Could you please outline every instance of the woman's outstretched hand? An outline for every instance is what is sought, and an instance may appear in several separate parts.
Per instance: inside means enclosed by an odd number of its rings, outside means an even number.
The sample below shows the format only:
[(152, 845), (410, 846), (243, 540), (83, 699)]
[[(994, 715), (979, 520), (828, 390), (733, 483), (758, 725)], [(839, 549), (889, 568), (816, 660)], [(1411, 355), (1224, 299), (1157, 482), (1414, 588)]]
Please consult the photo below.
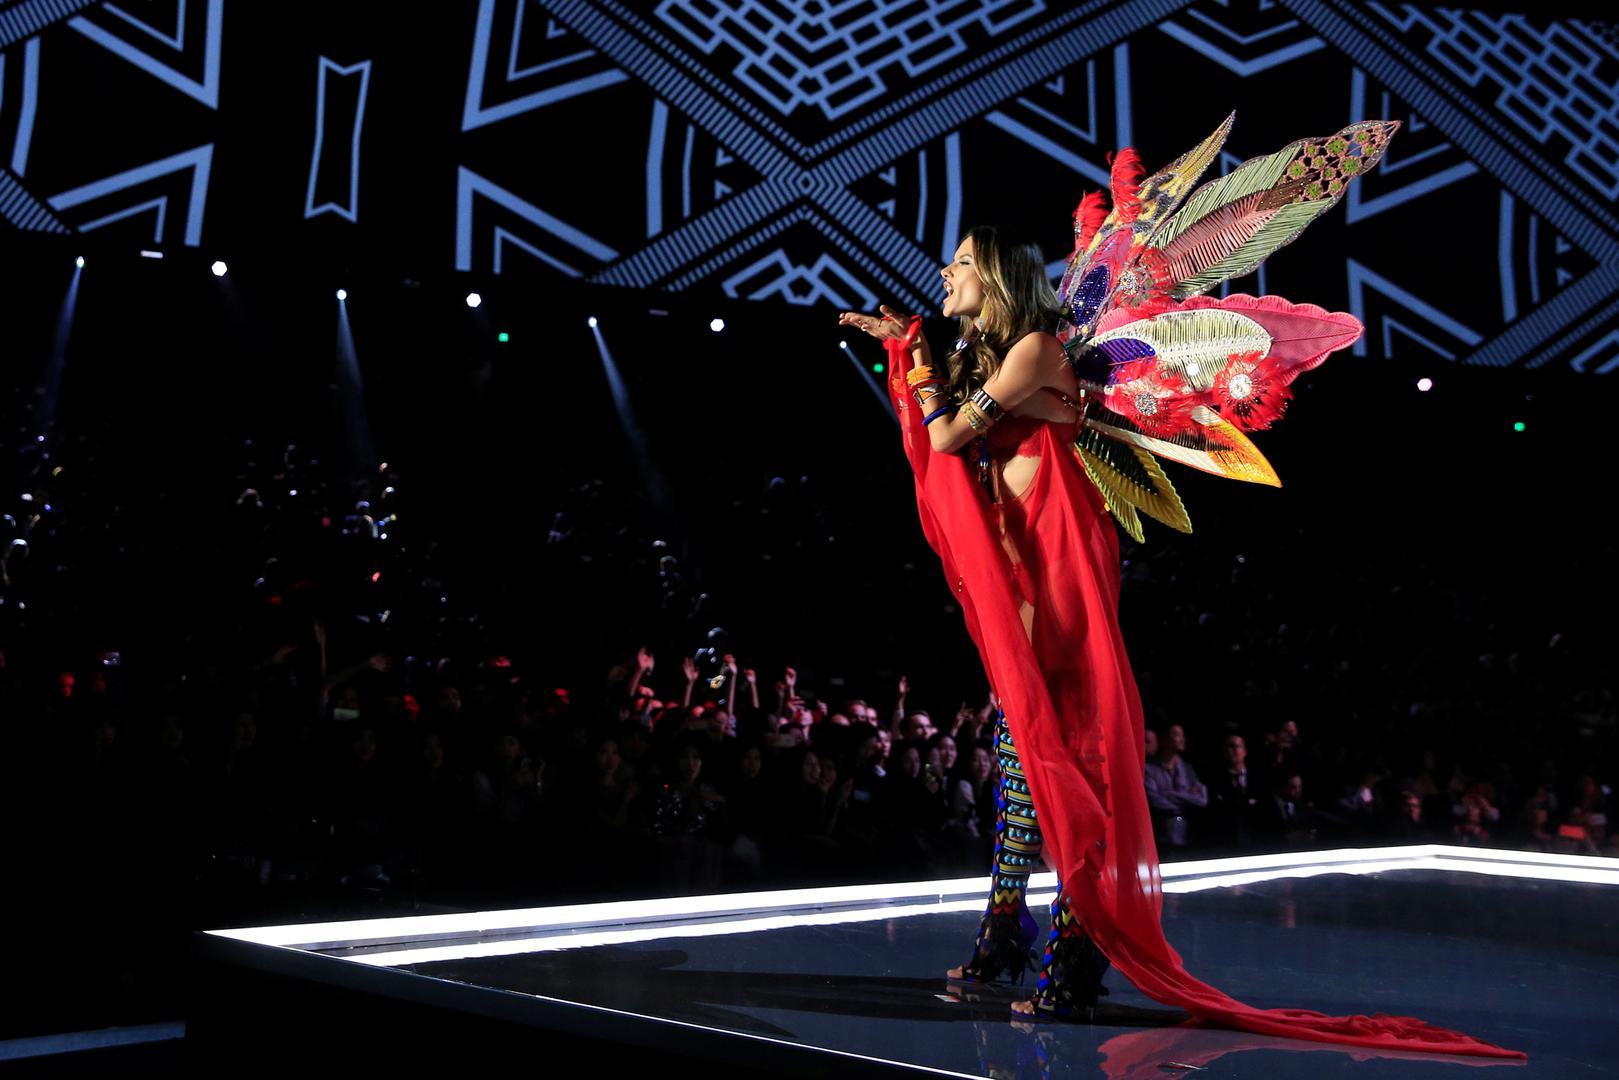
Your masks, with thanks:
[(840, 313), (839, 324), (855, 326), (878, 340), (903, 339), (907, 334), (911, 318), (901, 315), (886, 305), (879, 305), (882, 317), (850, 312)]

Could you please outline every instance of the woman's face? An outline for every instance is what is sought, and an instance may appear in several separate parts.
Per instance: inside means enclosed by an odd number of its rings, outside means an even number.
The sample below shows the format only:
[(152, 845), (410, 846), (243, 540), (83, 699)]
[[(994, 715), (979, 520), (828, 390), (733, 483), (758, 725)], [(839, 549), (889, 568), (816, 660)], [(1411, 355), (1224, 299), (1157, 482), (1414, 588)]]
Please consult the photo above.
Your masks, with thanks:
[(977, 272), (972, 240), (970, 236), (963, 240), (957, 249), (951, 263), (940, 269), (946, 292), (941, 313), (948, 317), (969, 317), (979, 314), (983, 301), (983, 286)]
[(981, 783), (989, 779), (993, 771), (993, 761), (990, 753), (986, 748), (979, 747), (974, 750), (972, 762), (972, 770), (974, 778), (977, 782)]
[(939, 754), (941, 767), (947, 772), (955, 768), (958, 756), (958, 747), (954, 740), (948, 736), (939, 740), (937, 748)]
[(804, 757), (801, 769), (801, 782), (807, 786), (819, 784), (820, 776), (820, 764), (816, 755), (807, 753)]
[(739, 771), (744, 778), (750, 780), (757, 778), (762, 771), (762, 753), (758, 747), (750, 747), (743, 752), (739, 760)]
[(921, 772), (922, 762), (921, 756), (915, 747), (908, 747), (903, 753), (899, 763), (899, 772), (907, 778), (913, 779), (919, 776)]
[(618, 770), (621, 760), (616, 740), (604, 740), (598, 744), (596, 751), (596, 762), (599, 774), (611, 778)]

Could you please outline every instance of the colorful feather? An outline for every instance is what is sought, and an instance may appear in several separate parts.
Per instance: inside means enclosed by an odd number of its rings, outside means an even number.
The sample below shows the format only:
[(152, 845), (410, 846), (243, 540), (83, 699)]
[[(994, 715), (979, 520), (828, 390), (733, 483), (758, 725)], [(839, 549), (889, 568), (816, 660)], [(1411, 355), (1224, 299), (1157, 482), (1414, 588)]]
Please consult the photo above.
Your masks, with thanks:
[(1136, 187), (1140, 208), (1135, 223), (1138, 230), (1144, 225), (1155, 225), (1169, 218), (1193, 189), (1205, 170), (1219, 156), (1234, 122), (1236, 113), (1232, 113), (1202, 142), (1144, 180)]
[(1177, 212), (1154, 230), (1148, 242), (1165, 253), (1175, 282), (1172, 295), (1181, 299), (1202, 293), (1226, 280), (1252, 271), (1268, 256), (1297, 237), (1308, 224), (1338, 201), (1350, 181), (1379, 162), (1398, 121), (1372, 121), (1351, 125), (1329, 138), (1300, 140), (1275, 153), (1247, 161), (1226, 176), (1200, 186)]
[(1119, 341), (1136, 342), (1156, 356), (1162, 367), (1177, 374), (1189, 390), (1197, 392), (1207, 391), (1232, 354), (1252, 352), (1264, 357), (1269, 351), (1273, 340), (1261, 323), (1241, 312), (1212, 308), (1203, 310), (1172, 310), (1152, 318), (1123, 322), (1115, 328), (1097, 334), (1091, 344), (1104, 353)]
[(1192, 527), (1185, 506), (1154, 456), (1146, 449), (1110, 438), (1091, 428), (1082, 426), (1074, 441), (1074, 447), (1089, 477), (1103, 495), (1106, 506), (1124, 530), (1139, 543), (1145, 538), (1138, 510), (1182, 532), (1191, 533)]
[[(1274, 363), (1284, 382), (1290, 383), (1301, 374), (1320, 366), (1331, 353), (1351, 346), (1364, 330), (1358, 319), (1346, 312), (1332, 312), (1312, 304), (1297, 304), (1275, 295), (1257, 296), (1235, 293), (1225, 297), (1193, 297), (1179, 303), (1175, 317), (1203, 318), (1208, 313), (1223, 319), (1240, 318), (1257, 323), (1270, 338), (1269, 349), (1232, 340), (1228, 352), (1260, 351)], [(1108, 332), (1145, 340), (1163, 356), (1174, 349), (1158, 339), (1123, 321)], [(1160, 323), (1171, 316), (1160, 315), (1153, 323)]]

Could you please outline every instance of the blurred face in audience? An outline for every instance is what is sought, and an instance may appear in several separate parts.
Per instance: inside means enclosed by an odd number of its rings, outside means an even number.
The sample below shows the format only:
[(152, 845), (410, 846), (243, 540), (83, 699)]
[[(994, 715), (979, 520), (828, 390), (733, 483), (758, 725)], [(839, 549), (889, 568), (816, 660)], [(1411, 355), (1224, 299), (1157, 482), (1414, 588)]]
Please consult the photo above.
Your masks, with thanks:
[(1224, 749), (1227, 762), (1230, 768), (1234, 770), (1243, 766), (1246, 759), (1246, 747), (1242, 736), (1232, 735), (1225, 738)]
[(442, 767), (444, 763), (444, 751), (441, 739), (435, 734), (430, 734), (423, 740), (423, 761), (430, 770), (436, 770)]
[(994, 767), (994, 762), (990, 751), (982, 747), (975, 747), (973, 752), (971, 774), (974, 783), (980, 784), (986, 782), (993, 775)]
[(1144, 733), (1144, 750), (1145, 756), (1149, 758), (1156, 757), (1158, 753), (1158, 740), (1157, 733), (1151, 729), (1146, 729)]
[(676, 774), (679, 781), (682, 785), (694, 784), (699, 777), (702, 763), (700, 754), (695, 747), (687, 746), (681, 751), (676, 760)]
[(460, 692), (456, 687), (447, 685), (439, 688), (436, 700), (438, 711), (443, 715), (450, 717), (458, 716), (462, 708), (462, 700)]
[(1177, 755), (1184, 753), (1186, 747), (1184, 730), (1181, 725), (1176, 724), (1169, 727), (1167, 734), (1167, 743), (1166, 750), (1168, 754)]
[(755, 779), (762, 773), (763, 756), (761, 750), (757, 747), (748, 747), (739, 758), (738, 768), (741, 775), (744, 779), (751, 780)]
[(1281, 797), (1287, 800), (1296, 802), (1302, 798), (1302, 778), (1296, 775), (1287, 778), (1279, 784), (1276, 790)]
[(252, 713), (240, 713), (235, 723), (233, 735), (233, 750), (240, 752), (251, 748), (256, 738), (256, 721)]
[(818, 784), (820, 779), (820, 765), (819, 758), (813, 754), (805, 754), (801, 764), (801, 782), (808, 787)]
[(835, 759), (826, 755), (816, 755), (818, 764), (819, 775), (818, 782), (824, 787), (830, 787), (836, 784), (838, 776), (838, 771)]
[(922, 766), (922, 759), (918, 750), (914, 747), (907, 747), (903, 752), (898, 764), (898, 770), (902, 776), (914, 779), (920, 775)]
[(602, 778), (610, 779), (616, 774), (621, 762), (620, 752), (616, 740), (610, 739), (604, 739), (598, 744), (595, 755), (598, 773)]
[(375, 757), (377, 746), (375, 735), (369, 727), (361, 727), (350, 744), (357, 764), (362, 765), (369, 764)]
[(497, 751), (501, 760), (507, 763), (515, 761), (521, 754), (522, 749), (520, 741), (515, 735), (506, 734), (499, 737), (497, 741)]
[(943, 771), (948, 772), (955, 767), (958, 757), (958, 748), (954, 739), (947, 736), (939, 740), (937, 747), (939, 755), (939, 764)]
[(804, 742), (808, 742), (810, 738), (810, 733), (815, 721), (815, 715), (808, 709), (801, 708), (796, 710), (788, 725), (789, 730), (794, 731), (800, 735)]
[(877, 757), (880, 763), (887, 763), (892, 750), (892, 737), (886, 729), (879, 729), (875, 736), (877, 740)]
[(734, 715), (722, 708), (716, 708), (709, 714), (707, 726), (710, 735), (717, 739), (735, 735), (736, 723)]
[(179, 718), (171, 714), (163, 716), (159, 723), (158, 738), (160, 745), (170, 752), (178, 751), (184, 743), (184, 728)]

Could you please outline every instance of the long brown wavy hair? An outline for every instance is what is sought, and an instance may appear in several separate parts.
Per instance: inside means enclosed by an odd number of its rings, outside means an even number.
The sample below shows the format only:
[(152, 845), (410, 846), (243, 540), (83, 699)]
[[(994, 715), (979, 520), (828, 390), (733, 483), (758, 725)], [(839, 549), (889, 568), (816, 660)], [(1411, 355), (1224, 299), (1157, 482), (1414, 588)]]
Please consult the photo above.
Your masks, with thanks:
[(994, 226), (979, 226), (969, 229), (967, 235), (972, 240), (974, 266), (983, 285), (984, 298), (978, 318), (961, 317), (961, 347), (950, 351), (945, 358), (951, 404), (958, 406), (997, 371), (1012, 345), (1032, 331), (1054, 331), (1061, 304), (1047, 277), (1042, 253), (1036, 245), (1009, 242), (999, 237)]

